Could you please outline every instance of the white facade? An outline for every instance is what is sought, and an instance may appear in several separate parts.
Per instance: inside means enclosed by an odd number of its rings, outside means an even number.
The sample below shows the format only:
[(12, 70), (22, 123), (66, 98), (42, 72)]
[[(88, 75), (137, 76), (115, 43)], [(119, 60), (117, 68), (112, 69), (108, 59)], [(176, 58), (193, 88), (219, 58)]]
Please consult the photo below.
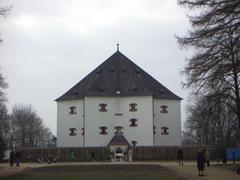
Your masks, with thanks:
[[(83, 147), (83, 139), (84, 139), (80, 132), (82, 127), (83, 127), (83, 100), (69, 100), (65, 101), (61, 101), (57, 103), (57, 146), (60, 147)], [(69, 136), (69, 128), (76, 128), (76, 136)], [(73, 106), (77, 107), (76, 108), (76, 114), (69, 114), (69, 108)]]
[[(180, 101), (178, 100), (168, 100), (154, 99), (154, 126), (156, 127), (155, 131), (154, 140), (154, 144), (155, 146), (176, 145), (180, 145), (181, 143), (181, 118)], [(167, 113), (163, 113), (161, 107), (163, 105), (167, 106)], [(161, 130), (162, 127), (166, 127), (169, 129), (167, 130), (168, 134), (164, 135), (162, 129)]]
[[(88, 147), (107, 146), (115, 134), (114, 127), (123, 127), (122, 131), (123, 135), (131, 145), (132, 141), (137, 141), (136, 146), (153, 146), (176, 145), (181, 145), (181, 129), (180, 100), (171, 100), (155, 99), (151, 96), (112, 97), (100, 97), (86, 96), (79, 100), (66, 100), (57, 102), (57, 136), (58, 140), (57, 145), (59, 147)], [(99, 111), (99, 104), (106, 104), (106, 112)], [(100, 127), (107, 127), (107, 134), (100, 134)], [(137, 126), (131, 127), (130, 124), (130, 119), (136, 119)], [(130, 111), (130, 104), (136, 103), (136, 111)], [(70, 114), (70, 107), (75, 107), (76, 114)], [(75, 135), (70, 135), (70, 128), (74, 128)], [(162, 106), (166, 107), (163, 112)], [(164, 133), (163, 127), (166, 128)]]

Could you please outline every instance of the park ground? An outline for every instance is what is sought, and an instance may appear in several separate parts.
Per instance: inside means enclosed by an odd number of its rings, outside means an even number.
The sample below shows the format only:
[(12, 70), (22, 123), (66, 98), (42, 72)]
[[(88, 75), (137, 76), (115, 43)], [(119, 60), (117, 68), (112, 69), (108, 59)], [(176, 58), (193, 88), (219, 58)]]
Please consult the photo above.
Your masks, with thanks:
[[(64, 163), (56, 163), (49, 165), (46, 163), (22, 163), (20, 167), (10, 167), (8, 163), (0, 163), (0, 180), (9, 179), (9, 180), (18, 179), (34, 179), (31, 177), (38, 177), (37, 179), (49, 179), (53, 180), (55, 176), (59, 176), (55, 179), (63, 179), (67, 175), (66, 179), (79, 179), (78, 176), (80, 176), (84, 179), (128, 179), (149, 179), (153, 180), (157, 179), (170, 180), (214, 180), (240, 180), (240, 175), (237, 175), (234, 169), (234, 165), (226, 165), (218, 163), (212, 163), (212, 166), (206, 169), (206, 176), (199, 177), (196, 169), (196, 162), (185, 162), (183, 166), (178, 166), (178, 162), (151, 162), (145, 161), (143, 162), (133, 162), (129, 163), (125, 162), (117, 162), (113, 163), (109, 162), (94, 162)], [(106, 173), (109, 178), (106, 178)]]

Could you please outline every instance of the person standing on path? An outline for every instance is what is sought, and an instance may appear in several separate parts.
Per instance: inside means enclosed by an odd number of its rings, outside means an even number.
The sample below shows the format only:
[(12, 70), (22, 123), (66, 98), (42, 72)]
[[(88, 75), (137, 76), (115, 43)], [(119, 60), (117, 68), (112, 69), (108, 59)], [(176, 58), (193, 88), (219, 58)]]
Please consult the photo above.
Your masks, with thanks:
[(210, 157), (211, 153), (210, 155), (210, 150), (207, 148), (204, 154), (207, 165), (208, 168), (210, 165)]
[(199, 150), (198, 149), (197, 156), (197, 162), (198, 176), (205, 176), (204, 173), (204, 168), (205, 160), (203, 151)]
[(179, 166), (183, 166), (183, 149), (179, 148), (177, 151), (177, 157), (179, 162)]
[(18, 150), (16, 152), (16, 166), (19, 167), (20, 165), (21, 152), (22, 151)]
[(12, 149), (10, 152), (9, 159), (11, 168), (12, 166), (13, 168), (13, 163), (15, 158), (15, 154)]

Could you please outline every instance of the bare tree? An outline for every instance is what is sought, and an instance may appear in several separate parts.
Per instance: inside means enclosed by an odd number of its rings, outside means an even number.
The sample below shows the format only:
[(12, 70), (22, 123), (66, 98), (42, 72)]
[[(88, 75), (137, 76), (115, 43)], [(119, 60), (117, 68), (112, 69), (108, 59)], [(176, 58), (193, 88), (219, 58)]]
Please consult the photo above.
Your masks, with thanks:
[(0, 74), (0, 160), (2, 159), (4, 151), (5, 151), (7, 138), (9, 127), (9, 122), (8, 124), (9, 117), (6, 104), (5, 103), (7, 99), (6, 98), (5, 94), (5, 90), (8, 86), (6, 82), (1, 73)]
[(8, 139), (9, 129), (10, 128), (9, 123), (9, 116), (8, 111), (6, 105), (2, 102), (0, 102), (0, 136), (4, 137), (5, 141), (6, 140)]
[(6, 17), (9, 13), (13, 6), (14, 5), (9, 5), (11, 6), (1, 7), (0, 8), (0, 16), (2, 16)]
[(196, 50), (194, 54), (187, 62), (187, 64), (183, 72), (187, 75), (187, 81), (184, 85), (188, 88), (193, 88), (195, 94), (200, 94), (206, 96), (213, 93), (217, 89), (220, 91), (215, 96), (231, 108), (231, 111), (235, 113), (236, 118), (234, 118), (236, 127), (238, 127), (238, 140), (240, 143), (240, 95), (239, 93), (240, 81), (240, 6), (240, 0), (179, 0), (179, 4), (188, 7), (193, 10), (198, 10), (199, 13), (189, 17), (192, 29), (189, 31), (186, 37), (177, 37), (179, 44), (183, 47), (192, 47)]
[[(6, 143), (8, 127), (8, 117), (7, 108), (5, 104), (6, 98), (4, 91), (7, 87), (8, 86), (3, 77), (1, 73), (0, 74), (0, 160), (2, 160), (4, 152), (6, 148)], [(8, 6), (10, 7), (0, 7), (0, 16), (4, 16), (5, 17), (8, 13), (12, 7), (13, 6)], [(0, 43), (2, 43), (2, 39), (0, 39)]]
[(47, 146), (49, 142), (52, 137), (53, 136), (51, 132), (48, 128), (44, 127), (43, 123), (41, 119), (36, 113), (31, 106), (17, 105), (15, 105), (12, 111), (11, 118), (11, 146), (16, 147), (38, 147)]
[(194, 103), (188, 107), (188, 117), (185, 126), (185, 144), (189, 142), (195, 144), (208, 145), (227, 146), (231, 145), (232, 146), (236, 144), (236, 140), (237, 128), (235, 124), (236, 120), (236, 114), (227, 106), (225, 102), (223, 102), (215, 93), (212, 95), (196, 97)]
[[(10, 6), (2, 7), (0, 7), (0, 16), (6, 17), (9, 13), (13, 6), (11, 4)], [(0, 39), (0, 43), (2, 43), (2, 41), (4, 40)]]
[[(2, 141), (6, 141), (7, 132), (9, 127), (8, 120), (9, 118), (6, 104), (5, 103), (7, 99), (5, 94), (5, 90), (8, 86), (8, 85), (5, 80), (1, 72), (0, 75), (0, 139), (1, 137)], [(2, 16), (6, 17), (11, 9), (12, 8), (12, 4), (11, 6), (5, 7), (0, 7), (0, 16)], [(2, 42), (1, 38), (0, 40), (0, 44)], [(1, 146), (0, 144), (0, 148), (4, 148)], [(3, 138), (4, 137), (6, 138)]]
[(6, 99), (5, 92), (4, 92), (7, 87), (8, 87), (8, 85), (5, 80), (1, 73), (0, 74), (0, 101), (1, 103), (6, 101)]

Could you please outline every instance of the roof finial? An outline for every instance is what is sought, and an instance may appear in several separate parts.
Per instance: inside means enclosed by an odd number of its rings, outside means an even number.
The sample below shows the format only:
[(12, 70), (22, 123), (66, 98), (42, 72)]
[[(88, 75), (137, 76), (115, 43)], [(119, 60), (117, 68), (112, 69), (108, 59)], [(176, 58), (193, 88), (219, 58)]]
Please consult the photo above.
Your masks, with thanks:
[(119, 51), (119, 42), (117, 42), (117, 51)]

